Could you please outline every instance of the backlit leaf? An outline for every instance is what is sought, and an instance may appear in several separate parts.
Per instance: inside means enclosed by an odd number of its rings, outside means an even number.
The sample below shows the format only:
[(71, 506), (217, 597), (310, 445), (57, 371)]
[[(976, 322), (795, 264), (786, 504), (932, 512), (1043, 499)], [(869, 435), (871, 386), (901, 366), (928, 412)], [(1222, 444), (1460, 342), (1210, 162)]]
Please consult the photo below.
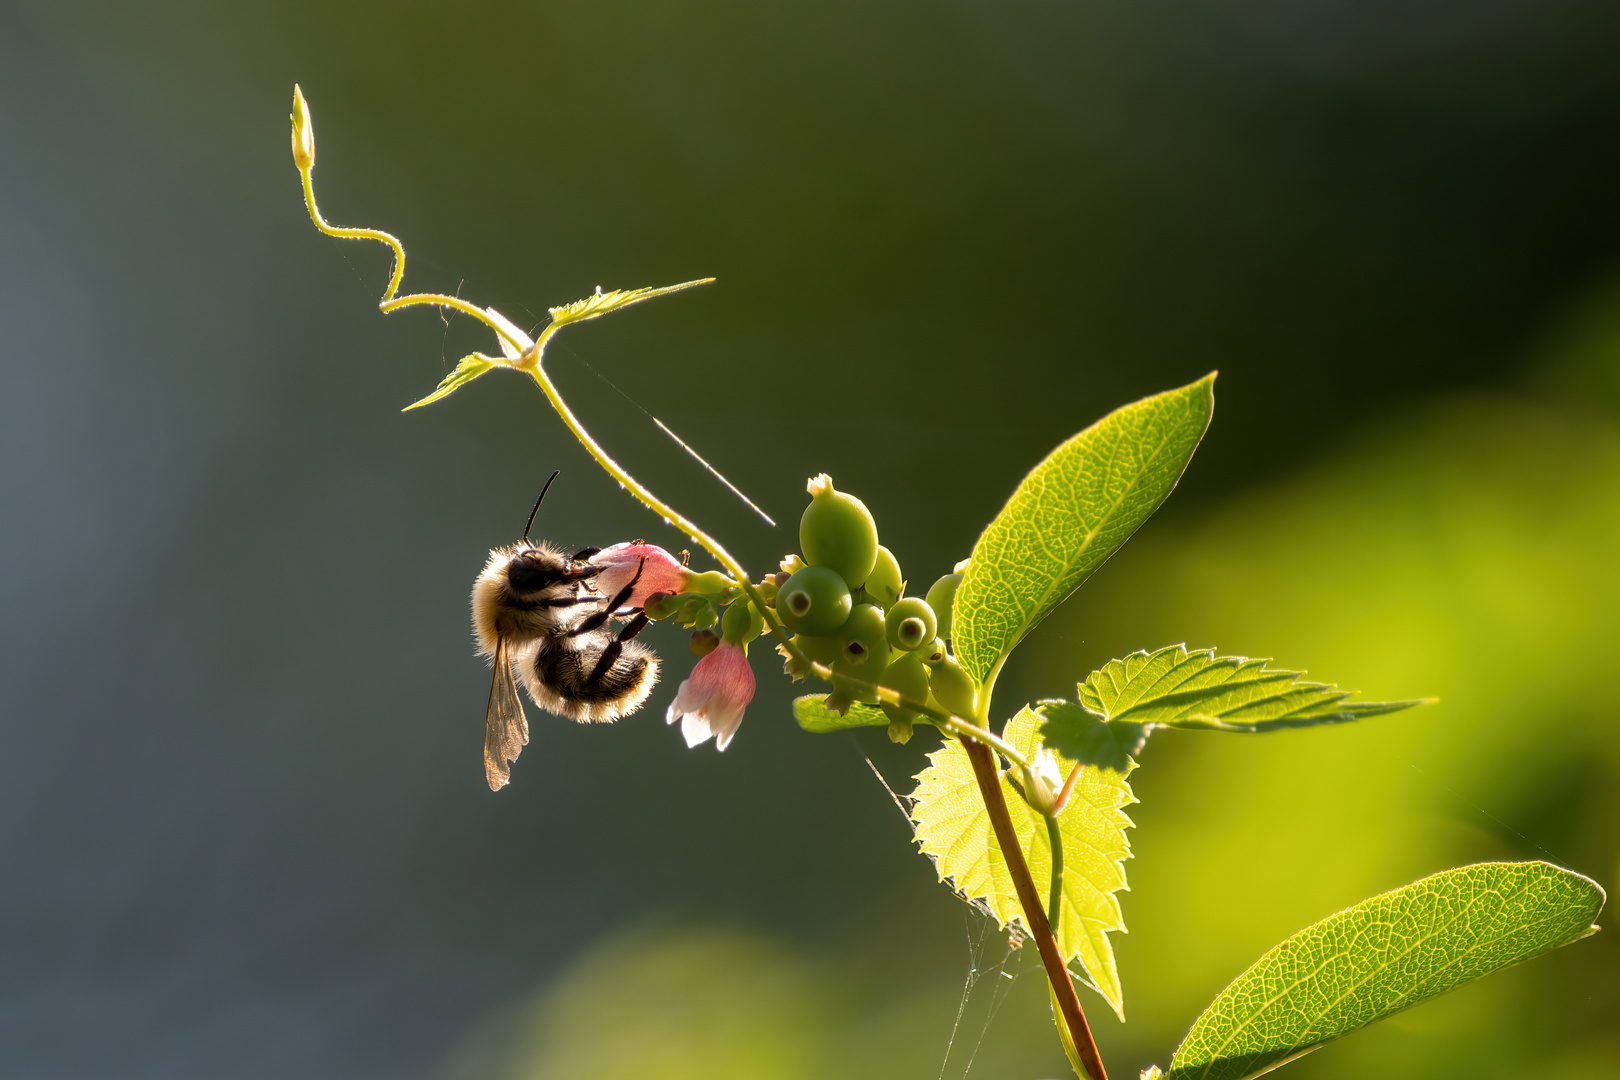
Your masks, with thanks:
[[(1081, 773), (1069, 801), (1058, 817), (1064, 848), (1063, 900), (1055, 931), (1065, 961), (1079, 960), (1092, 984), (1123, 1019), (1122, 992), (1107, 932), (1125, 929), (1116, 894), (1127, 884), (1122, 862), (1131, 856), (1125, 831), (1132, 824), (1122, 808), (1135, 801), (1125, 775), (1088, 768)], [(934, 861), (942, 881), (948, 880), (966, 900), (981, 901), (1003, 926), (1015, 922), (1027, 929), (1010, 874), (994, 836), (967, 753), (955, 738), (947, 738), (941, 748), (929, 755), (930, 765), (918, 774), (911, 812), (920, 849)], [(1003, 779), (1001, 789), (1039, 897), (1047, 897), (1050, 888), (1051, 859), (1044, 819)], [(1008, 723), (1002, 737), (1031, 757), (1040, 744), (1035, 732), (1041, 718), (1027, 707)], [(1066, 773), (1073, 763), (1060, 757), (1059, 763)]]
[(497, 366), (505, 366), (502, 362), (479, 353), (473, 353), (461, 359), (456, 368), (444, 378), (433, 393), (401, 410), (406, 411), (427, 405), (447, 396), (455, 390)]
[(858, 727), (889, 725), (889, 719), (879, 706), (857, 703), (851, 705), (845, 717), (825, 707), (826, 695), (810, 695), (796, 698), (793, 704), (794, 717), (802, 729), (812, 733), (826, 733)]
[(570, 323), (589, 320), (643, 301), (713, 282), (715, 278), (706, 278), (663, 287), (652, 287), (629, 290), (598, 291), (590, 297), (561, 306), (548, 309), (554, 326), (559, 327)]
[(965, 669), (980, 683), (1036, 624), (1084, 582), (1153, 513), (1174, 488), (1209, 424), (1213, 406), (1214, 373), (1188, 386), (1153, 396), (1116, 410), (1059, 446), (1027, 475), (975, 545), (970, 565), (954, 601), (952, 647)]
[(1496, 970), (1589, 936), (1606, 897), (1590, 879), (1544, 862), (1477, 864), (1443, 872), (1365, 901), (1302, 930), (1265, 954), (1222, 992), (1197, 1021), (1173, 1057), (1169, 1080), (1241, 1080), (1264, 1073), (1331, 1040)]

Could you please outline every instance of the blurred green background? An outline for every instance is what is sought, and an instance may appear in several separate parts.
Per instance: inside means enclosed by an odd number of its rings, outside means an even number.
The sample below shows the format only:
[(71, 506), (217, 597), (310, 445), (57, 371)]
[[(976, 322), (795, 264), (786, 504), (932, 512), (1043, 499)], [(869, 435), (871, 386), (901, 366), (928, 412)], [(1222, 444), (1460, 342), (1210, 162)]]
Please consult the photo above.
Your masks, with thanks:
[[(792, 547), (805, 476), (824, 470), (867, 501), (912, 580), (927, 581), (961, 557), (1020, 476), (1056, 443), (1115, 406), (1221, 368), (1212, 432), (1166, 509), (1016, 656), (1001, 684), (1002, 710), (1071, 685), (1110, 655), (1175, 642), (1273, 658), (1380, 698), (1438, 694), (1442, 704), (1360, 725), (1259, 738), (1163, 733), (1142, 760), (1120, 956), (1129, 1024), (1086, 999), (1117, 1077), (1167, 1056), (1203, 1004), (1259, 953), (1304, 924), (1378, 891), (1467, 860), (1547, 858), (1613, 886), (1620, 875), (1620, 725), (1612, 689), (1620, 615), (1620, 7), (1569, 2), (1213, 2), (1155, 5), (0, 5), (0, 1074), (13, 1076), (1048, 1077), (1066, 1075), (1036, 963), (938, 886), (866, 757), (903, 793), (930, 742), (801, 735), (769, 650), (755, 650), (761, 689), (731, 750), (689, 752), (659, 718), (687, 664), (683, 634), (655, 628), (668, 675), (646, 711), (609, 729), (581, 729), (530, 710), (535, 733), (506, 792), (488, 793), (477, 760), (487, 674), (470, 649), (465, 594), (489, 547), (513, 539), (541, 479), (562, 468), (539, 531), (564, 544), (680, 539), (593, 469), (530, 386), (495, 375), (427, 411), (399, 415), (485, 334), (426, 310), (380, 317), (387, 253), (318, 236), (304, 217), (286, 138), (293, 81), (314, 107), (323, 209), (334, 222), (389, 228), (411, 252), (407, 287), (461, 292), (526, 324), (591, 290), (718, 276), (719, 283), (560, 336), (548, 364), (587, 422), (643, 478), (761, 569)], [(1305, 1078), (1620, 1076), (1620, 949), (1610, 932), (1432, 1003), (1285, 1068)], [(666, 442), (640, 409), (664, 419), (779, 520), (770, 530)]]

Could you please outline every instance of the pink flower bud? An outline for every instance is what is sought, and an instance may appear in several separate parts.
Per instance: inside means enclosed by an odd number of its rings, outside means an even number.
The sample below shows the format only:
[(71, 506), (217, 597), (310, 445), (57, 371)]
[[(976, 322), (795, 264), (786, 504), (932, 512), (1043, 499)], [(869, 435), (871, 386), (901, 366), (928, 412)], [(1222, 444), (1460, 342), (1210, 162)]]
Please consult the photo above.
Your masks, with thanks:
[(689, 677), (681, 683), (676, 698), (667, 709), (666, 720), (671, 724), (681, 720), (683, 737), (690, 748), (714, 737), (717, 750), (726, 750), (755, 691), (755, 679), (743, 648), (732, 642), (722, 640), (716, 648), (698, 661)]
[[(602, 550), (588, 560), (590, 564), (599, 568), (595, 581), (595, 590), (610, 599), (634, 579), (640, 567), (640, 576), (633, 592), (624, 606), (640, 608), (653, 593), (677, 594), (683, 591), (692, 572), (682, 565), (670, 553), (658, 546), (642, 543), (621, 543)], [(644, 557), (645, 567), (640, 566)]]

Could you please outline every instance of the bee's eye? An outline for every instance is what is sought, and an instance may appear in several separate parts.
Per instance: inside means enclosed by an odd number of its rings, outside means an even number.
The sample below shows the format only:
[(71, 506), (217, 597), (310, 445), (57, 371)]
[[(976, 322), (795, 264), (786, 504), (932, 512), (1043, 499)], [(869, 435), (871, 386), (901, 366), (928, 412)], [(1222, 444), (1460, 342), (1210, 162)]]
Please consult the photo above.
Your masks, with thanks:
[(508, 575), (512, 588), (521, 591), (529, 591), (546, 588), (557, 581), (557, 575), (538, 555), (525, 552), (514, 556), (509, 564)]

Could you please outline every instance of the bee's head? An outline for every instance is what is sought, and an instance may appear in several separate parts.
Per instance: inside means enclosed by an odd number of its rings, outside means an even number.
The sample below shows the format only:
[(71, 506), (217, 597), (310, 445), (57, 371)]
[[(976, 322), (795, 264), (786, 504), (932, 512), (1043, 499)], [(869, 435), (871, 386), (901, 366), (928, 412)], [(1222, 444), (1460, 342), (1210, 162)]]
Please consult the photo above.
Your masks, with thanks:
[(510, 550), (506, 568), (506, 575), (511, 589), (519, 594), (541, 591), (558, 584), (580, 581), (595, 575), (596, 568), (574, 562), (549, 545), (526, 540)]

